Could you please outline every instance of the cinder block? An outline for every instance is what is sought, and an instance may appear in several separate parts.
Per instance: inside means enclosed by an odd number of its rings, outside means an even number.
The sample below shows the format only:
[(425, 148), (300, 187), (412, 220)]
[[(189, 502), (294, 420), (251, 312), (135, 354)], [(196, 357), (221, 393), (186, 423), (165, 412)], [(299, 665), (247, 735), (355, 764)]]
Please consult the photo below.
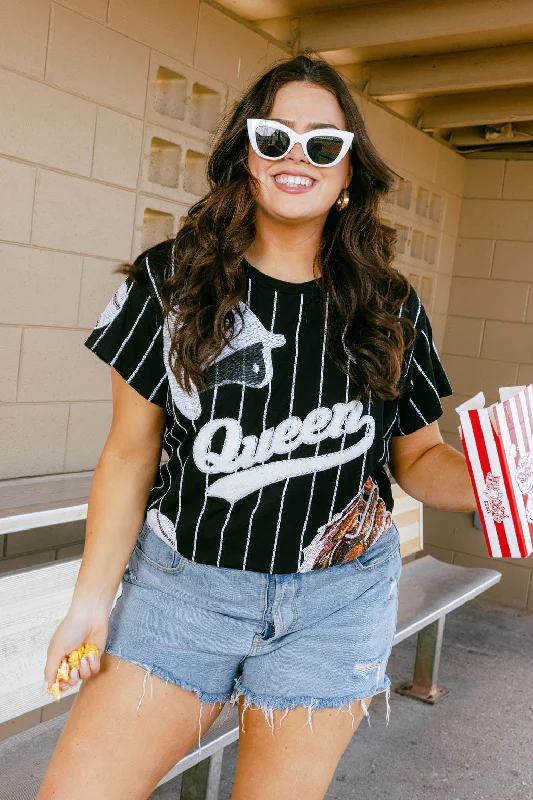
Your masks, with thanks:
[(533, 282), (533, 242), (504, 241), (498, 240), (495, 244), (494, 256), (491, 275), (493, 278), (511, 280)]
[(188, 207), (187, 205), (144, 195), (139, 195), (137, 199), (134, 240), (131, 258), (135, 257), (149, 247), (162, 241), (175, 236), (182, 217), (186, 215)]
[(441, 146), (430, 136), (406, 124), (406, 132), (403, 138), (403, 145), (400, 159), (404, 169), (421, 179), (433, 183), (435, 182), (435, 178), (438, 154), (438, 151)]
[(194, 66), (208, 74), (213, 73), (215, 63), (217, 78), (237, 88), (243, 88), (263, 71), (266, 62), (267, 40), (209, 5), (202, 3), (200, 7), (194, 54)]
[(410, 210), (413, 202), (413, 183), (407, 177), (402, 177), (396, 185), (395, 183), (395, 188), (392, 193), (395, 201), (399, 207), (408, 211)]
[(63, 4), (71, 7), (76, 10), (82, 11), (83, 13), (102, 21), (106, 21), (108, 5), (109, 0), (62, 0)]
[(466, 198), (475, 198), (496, 199), (502, 197), (502, 190), (506, 160), (490, 159), (465, 159), (466, 165), (466, 177), (463, 195)]
[(0, 404), (0, 449), (2, 456), (0, 463), (0, 479), (56, 473), (61, 472), (63, 468), (69, 406), (65, 404), (19, 404)]
[(55, 548), (83, 540), (85, 536), (85, 520), (31, 529), (7, 535), (7, 556), (23, 555), (47, 549), (51, 551)]
[(419, 185), (417, 188), (415, 200), (415, 213), (419, 216), (424, 217), (428, 217), (429, 207), (429, 191), (426, 187)]
[(531, 290), (531, 286), (529, 286), (529, 295), (527, 307), (526, 318), (526, 322), (533, 322), (533, 293)]
[[(518, 365), (507, 360), (509, 356), (509, 350), (506, 358), (501, 358), (502, 352), (499, 360), (494, 360), (497, 356), (489, 357), (483, 350), (481, 358), (473, 358), (457, 355), (446, 354), (443, 361), (453, 388), (459, 394), (471, 397), (481, 391), (488, 397), (499, 397), (499, 386), (511, 386), (516, 384)], [(487, 325), (509, 326), (510, 323), (487, 322)], [(519, 358), (513, 352), (513, 358), (517, 358), (517, 363)]]
[(454, 276), (460, 276), (478, 278), (489, 277), (491, 273), (491, 267), (495, 241), (491, 239), (474, 239), (459, 237), (457, 240), (453, 269)]
[(386, 162), (393, 161), (400, 162), (405, 137), (409, 135), (408, 130), (409, 126), (403, 120), (387, 111), (373, 102), (368, 101), (364, 103), (362, 115), (369, 137), (379, 154)]
[(518, 161), (506, 160), (501, 162), (505, 167), (505, 173), (502, 197), (507, 199), (522, 200), (533, 200), (533, 162), (524, 160)]
[(517, 381), (517, 385), (529, 385), (533, 383), (533, 364), (520, 364), (519, 367)]
[(509, 240), (518, 240), (526, 242), (533, 242), (533, 201), (523, 201), (518, 203), (512, 200), (486, 200), (464, 199), (459, 229), (459, 235), (463, 237)]
[[(137, 0), (133, 3), (128, 0), (110, 0), (109, 15), (109, 24), (136, 40), (143, 42), (161, 51), (174, 55), (179, 54), (180, 59), (192, 64), (197, 27), (199, 0), (180, 0), (178, 4), (170, 0)], [(210, 72), (214, 69), (213, 63)]]
[(457, 237), (448, 234), (440, 233), (440, 245), (438, 254), (437, 269), (440, 274), (452, 275), (453, 270), (454, 260), (457, 241)]
[(0, 402), (12, 402), (16, 400), (19, 359), (20, 348), (22, 329), (18, 327), (4, 325), (0, 325), (0, 363), (2, 366), (2, 378), (0, 382)]
[(1, 574), (20, 569), (26, 569), (41, 564), (52, 563), (55, 559), (55, 550), (49, 550), (11, 558), (7, 557), (0, 561), (0, 572)]
[(172, 238), (177, 223), (176, 219), (173, 215), (166, 212), (158, 211), (148, 207), (145, 211), (143, 221), (141, 250), (145, 250), (162, 241), (165, 241)]
[(39, 724), (41, 720), (41, 709), (39, 708), (28, 712), (13, 719), (0, 724), (0, 741), (8, 738), (11, 736), (29, 729)]
[(501, 280), (470, 278), (454, 276), (451, 289), (449, 308), (450, 313), (457, 316), (464, 316), (511, 321), (523, 321), (525, 317), (528, 291), (528, 284)]
[(35, 167), (0, 158), (0, 207), (3, 211), (0, 215), (0, 239), (17, 242), (26, 243), (30, 242), (32, 219), (32, 212), (36, 175)]
[(143, 122), (125, 115), (100, 106), (98, 110), (92, 172), (92, 177), (128, 188), (136, 189), (140, 168), (140, 159), (142, 147)]
[(436, 223), (440, 223), (442, 218), (444, 203), (444, 196), (437, 192), (431, 192), (429, 207), (429, 218)]
[(16, 245), (0, 244), (0, 284), (2, 288), (0, 295), (0, 318), (3, 322), (13, 324), (67, 326), (76, 325), (78, 299), (80, 290), (82, 259), (78, 256)]
[(462, 197), (466, 178), (467, 159), (463, 156), (455, 151), (451, 148), (441, 144), (438, 148), (434, 181), (436, 185), (440, 189), (460, 197)]
[(447, 315), (449, 308), (450, 294), (452, 283), (452, 278), (450, 275), (438, 274), (435, 278), (435, 289), (432, 309), (435, 314)]
[(442, 225), (442, 230), (450, 235), (455, 236), (459, 235), (459, 230), (460, 220), (462, 217), (462, 198), (455, 195), (447, 193), (445, 196), (444, 211)]
[(79, 401), (90, 400), (108, 400), (110, 396), (110, 368), (83, 346), (88, 331), (45, 328), (25, 328), (23, 334), (18, 395), (19, 402)]
[(227, 92), (225, 84), (194, 68), (161, 53), (152, 51), (149, 80), (146, 118), (161, 127), (173, 129), (182, 134), (199, 138), (207, 142), (209, 133), (213, 130), (225, 105)]
[(87, 176), (90, 174), (96, 115), (96, 106), (92, 103), (23, 76), (0, 70), (0, 105), (2, 109), (2, 124), (0, 128), (0, 150), (8, 155)]
[(95, 467), (105, 443), (111, 425), (112, 409), (112, 403), (108, 402), (98, 403), (76, 403), (71, 406), (68, 429), (65, 463), (65, 472), (71, 472), (89, 470)]
[(452, 563), (453, 561), (454, 552), (450, 550), (433, 545), (424, 542), (423, 550), (421, 551), (420, 556), (426, 555), (430, 555), (439, 560), (448, 563)]
[(445, 330), (444, 347), (443, 352), (458, 355), (475, 357), (479, 356), (484, 325), (483, 320), (464, 317), (458, 317), (451, 315), (451, 309), (448, 317)]
[(41, 170), (37, 184), (34, 215), (33, 244), (119, 260), (129, 257), (133, 227), (136, 193), (45, 170)]
[(189, 204), (205, 194), (208, 189), (206, 173), (207, 164), (206, 145), (201, 142), (164, 128), (153, 126), (146, 126), (143, 151), (142, 184), (143, 191), (177, 201)]
[(126, 277), (115, 272), (120, 263), (87, 257), (83, 259), (83, 266), (78, 318), (77, 323), (79, 327), (86, 328), (94, 327), (100, 315), (116, 290)]
[(111, 29), (59, 5), (53, 3), (46, 74), (47, 82), (88, 98), (141, 117), (144, 113), (149, 61), (149, 51), (147, 47)]
[(458, 552), (486, 558), (488, 554), (484, 534), (473, 526), (473, 513), (467, 512), (448, 512), (424, 507), (424, 523), (425, 544), (433, 545), (452, 552)]
[(499, 582), (484, 593), (486, 599), (504, 605), (516, 608), (526, 608), (531, 574), (531, 570), (517, 564), (515, 559), (512, 564), (506, 559), (499, 559), (483, 558), (456, 552), (453, 563), (461, 566), (474, 567), (480, 567), (494, 569), (502, 573), (502, 577)]
[[(482, 358), (508, 360), (525, 364), (533, 364), (533, 324), (502, 322), (486, 320), (481, 356)], [(514, 385), (512, 384), (500, 383), (500, 385)]]
[[(44, 77), (49, 21), (49, 0), (18, 0), (14, 2), (7, 2), (2, 4), (2, 24), (0, 28), (0, 63), (8, 68), (40, 78)], [(6, 109), (2, 104), (3, 112)]]

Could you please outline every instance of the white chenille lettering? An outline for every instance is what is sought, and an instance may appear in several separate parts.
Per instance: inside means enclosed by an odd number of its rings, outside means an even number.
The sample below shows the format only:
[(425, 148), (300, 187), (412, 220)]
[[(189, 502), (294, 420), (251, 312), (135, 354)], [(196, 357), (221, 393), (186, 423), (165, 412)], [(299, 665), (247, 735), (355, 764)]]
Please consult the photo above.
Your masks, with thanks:
[[(198, 469), (205, 473), (230, 472), (235, 470), (235, 461), (242, 442), (242, 428), (236, 420), (227, 418), (213, 420), (203, 426), (196, 436), (193, 447), (193, 458)], [(223, 427), (227, 431), (221, 452), (217, 453), (211, 449), (213, 436)]]
[(301, 442), (307, 444), (315, 444), (331, 435), (329, 426), (333, 416), (333, 412), (330, 408), (324, 407), (319, 407), (308, 414), (305, 419), (302, 427), (301, 438)]
[(275, 430), (273, 440), (273, 448), (275, 453), (280, 454), (286, 454), (292, 452), (301, 442), (300, 433), (302, 429), (302, 422), (300, 418), (296, 416), (291, 416), (278, 425)]

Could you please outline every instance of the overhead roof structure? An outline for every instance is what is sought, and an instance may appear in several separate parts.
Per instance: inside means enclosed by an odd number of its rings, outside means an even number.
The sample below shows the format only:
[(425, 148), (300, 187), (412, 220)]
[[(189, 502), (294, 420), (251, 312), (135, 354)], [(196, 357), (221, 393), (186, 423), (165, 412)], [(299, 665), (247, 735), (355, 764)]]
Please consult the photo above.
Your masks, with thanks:
[(264, 31), (295, 53), (311, 49), (335, 65), (356, 88), (439, 140), (444, 140), (462, 154), (472, 157), (500, 157), (511, 154), (516, 158), (533, 158), (533, 0), (343, 0), (336, 4), (329, 0), (219, 0), (219, 5)]

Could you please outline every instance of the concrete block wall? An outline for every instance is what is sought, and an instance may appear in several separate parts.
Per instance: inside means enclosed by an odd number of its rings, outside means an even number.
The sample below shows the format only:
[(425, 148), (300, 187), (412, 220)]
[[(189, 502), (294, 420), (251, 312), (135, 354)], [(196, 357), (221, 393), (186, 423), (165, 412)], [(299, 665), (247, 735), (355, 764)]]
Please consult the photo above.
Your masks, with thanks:
[(408, 124), (402, 119), (362, 96), (356, 98), (370, 136), (378, 151), (401, 178), (383, 206), (382, 217), (398, 230), (396, 267), (407, 276), (421, 297), (431, 322), (437, 349), (442, 351), (452, 277), (452, 272), (465, 177), (466, 159), (446, 146)]
[[(461, 450), (455, 407), (482, 389), (489, 404), (499, 400), (499, 387), (533, 383), (533, 161), (470, 159), (466, 161), (466, 178), (451, 285), (448, 316), (444, 339), (443, 360), (456, 394), (444, 400), (445, 412), (441, 421), (441, 429), (448, 443)], [(425, 545), (424, 552), (456, 564), (493, 567), (503, 572), (501, 582), (487, 592), (487, 597), (510, 606), (533, 611), (533, 555), (525, 559), (488, 559), (483, 533), (473, 527), (473, 515), (426, 510), (424, 527)]]
[[(109, 369), (88, 353), (82, 343), (122, 278), (113, 273), (117, 266), (173, 232), (190, 203), (204, 192), (203, 171), (211, 131), (220, 113), (233, 103), (251, 77), (287, 54), (266, 36), (201, 0), (161, 3), (133, 0), (5, 0), (0, 31), (0, 206), (0, 357), (3, 367), (0, 396), (0, 479), (88, 470), (94, 467), (109, 428), (111, 413)], [(356, 98), (377, 148), (406, 182), (384, 207), (384, 216), (402, 229), (404, 248), (397, 265), (416, 282), (431, 317), (438, 347), (442, 345), (463, 181), (464, 159), (359, 94)], [(0, 538), (0, 573), (82, 553), (84, 524), (47, 527)], [(63, 710), (67, 700), (0, 726), (0, 739)]]
[(0, 101), (3, 111), (0, 127), (0, 275), (3, 289), (0, 298), (0, 350), (4, 372), (0, 392), (0, 479), (93, 468), (110, 422), (109, 370), (83, 349), (82, 342), (122, 277), (112, 273), (119, 263), (137, 255), (141, 248), (174, 232), (187, 207), (205, 192), (205, 154), (214, 123), (247, 82), (271, 62), (287, 55), (266, 37), (198, 0), (162, 4), (119, 0), (81, 0), (53, 2), (46, 0), (6, 0), (0, 37)]

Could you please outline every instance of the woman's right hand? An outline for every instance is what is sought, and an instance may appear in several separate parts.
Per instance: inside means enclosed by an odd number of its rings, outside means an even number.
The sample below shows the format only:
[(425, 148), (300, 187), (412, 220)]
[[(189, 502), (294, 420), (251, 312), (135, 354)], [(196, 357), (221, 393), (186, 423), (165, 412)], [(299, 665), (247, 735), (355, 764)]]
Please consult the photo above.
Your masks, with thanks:
[(59, 684), (61, 691), (77, 684), (79, 680), (85, 680), (99, 672), (101, 655), (105, 647), (107, 637), (109, 617), (107, 611), (96, 611), (94, 607), (72, 607), (60, 624), (53, 635), (48, 646), (46, 664), (44, 670), (44, 678), (49, 687), (55, 682), (57, 671), (63, 658), (84, 644), (94, 644), (98, 649), (98, 654), (94, 659), (90, 656), (82, 659), (79, 672), (76, 668), (72, 669), (68, 683), (61, 680)]

